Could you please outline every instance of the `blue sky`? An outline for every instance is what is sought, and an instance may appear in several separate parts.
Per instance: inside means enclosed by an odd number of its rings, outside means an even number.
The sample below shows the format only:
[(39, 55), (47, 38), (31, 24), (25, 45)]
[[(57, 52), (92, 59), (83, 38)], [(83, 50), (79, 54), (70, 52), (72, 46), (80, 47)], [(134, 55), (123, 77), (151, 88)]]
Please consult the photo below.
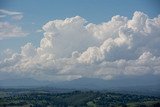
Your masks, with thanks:
[[(33, 43), (37, 46), (39, 45), (39, 42), (43, 35), (44, 34), (34, 32), (38, 29), (41, 29), (42, 26), (50, 20), (60, 19), (64, 19), (68, 17), (72, 17), (78, 15), (84, 18), (89, 22), (95, 23), (99, 23), (110, 20), (112, 16), (116, 15), (120, 15), (125, 16), (131, 18), (134, 12), (137, 11), (141, 11), (145, 13), (150, 17), (154, 17), (158, 15), (160, 13), (159, 4), (160, 6), (160, 1), (158, 0), (131, 0), (133, 1), (125, 0), (74, 0), (11, 0), (1, 0), (0, 3), (0, 8), (12, 11), (17, 11), (22, 12), (24, 16), (22, 20), (18, 22), (18, 21), (13, 23), (15, 23), (22, 26), (22, 27), (25, 31), (29, 32), (29, 35), (23, 38), (13, 38), (4, 40), (0, 42), (0, 49), (1, 51), (7, 48), (10, 48), (18, 50), (20, 46), (24, 45), (28, 42), (32, 42)], [(8, 19), (3, 19), (6, 20)]]
[(0, 0), (0, 75), (13, 72), (13, 74), (45, 80), (70, 80), (82, 77), (93, 77), (105, 79), (109, 79), (126, 76), (156, 75), (160, 75), (160, 50), (159, 46), (160, 40), (159, 34), (160, 34), (160, 0)]

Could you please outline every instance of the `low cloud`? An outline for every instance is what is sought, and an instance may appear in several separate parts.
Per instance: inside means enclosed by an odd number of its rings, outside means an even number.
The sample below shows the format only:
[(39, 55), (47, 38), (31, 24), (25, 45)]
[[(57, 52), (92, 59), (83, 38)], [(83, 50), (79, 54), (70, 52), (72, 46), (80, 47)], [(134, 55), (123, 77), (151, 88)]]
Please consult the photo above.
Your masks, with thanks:
[(113, 79), (119, 76), (127, 76), (156, 75), (160, 75), (160, 49), (159, 45), (160, 41), (160, 16), (151, 19), (145, 14), (141, 12), (135, 12), (131, 20), (126, 17), (117, 15), (112, 17), (110, 21), (99, 24), (88, 23), (83, 17), (77, 16), (63, 20), (56, 20), (50, 21), (43, 26), (44, 36), (40, 42), (39, 47), (34, 47), (32, 43), (27, 43), (26, 45), (21, 47), (21, 53), (13, 53), (9, 57), (5, 57), (1, 58), (0, 65), (0, 72), (9, 72), (27, 76), (38, 79), (54, 81), (61, 80), (70, 80), (83, 77), (93, 77), (105, 79)]

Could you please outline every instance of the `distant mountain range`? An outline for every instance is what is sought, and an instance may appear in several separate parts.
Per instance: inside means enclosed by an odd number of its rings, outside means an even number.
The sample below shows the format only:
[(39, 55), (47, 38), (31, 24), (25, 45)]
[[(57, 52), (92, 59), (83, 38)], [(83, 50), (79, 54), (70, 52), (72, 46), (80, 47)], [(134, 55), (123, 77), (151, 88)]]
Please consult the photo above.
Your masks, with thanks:
[(30, 78), (21, 78), (17, 79), (10, 79), (0, 80), (0, 87), (7, 87), (12, 88), (12, 87), (14, 88), (19, 87), (17, 88), (22, 87), (31, 87), (44, 86), (48, 84), (51, 84), (47, 81), (40, 81)]
[(69, 81), (57, 82), (45, 81), (41, 81), (29, 78), (14, 79), (0, 80), (0, 88), (6, 87), (11, 88), (19, 88), (28, 87), (26, 88), (32, 87), (30, 88), (37, 87), (48, 87), (64, 89), (76, 89), (83, 90), (81, 89), (102, 90), (118, 91), (129, 92), (136, 92), (150, 94), (156, 94), (160, 95), (160, 78), (157, 76), (152, 76), (148, 75), (148, 76), (131, 77), (112, 79), (114, 80), (105, 80), (97, 78), (81, 78)]
[(83, 78), (77, 79), (70, 81), (61, 82), (53, 84), (49, 84), (49, 86), (65, 88), (69, 88), (84, 89), (104, 89), (111, 88), (126, 87), (137, 86), (141, 86), (156, 85), (160, 83), (160, 79), (159, 78), (154, 76), (155, 77), (148, 76), (148, 78), (140, 76), (142, 77), (138, 78), (140, 77), (128, 78), (121, 78), (110, 80), (105, 80), (97, 78)]

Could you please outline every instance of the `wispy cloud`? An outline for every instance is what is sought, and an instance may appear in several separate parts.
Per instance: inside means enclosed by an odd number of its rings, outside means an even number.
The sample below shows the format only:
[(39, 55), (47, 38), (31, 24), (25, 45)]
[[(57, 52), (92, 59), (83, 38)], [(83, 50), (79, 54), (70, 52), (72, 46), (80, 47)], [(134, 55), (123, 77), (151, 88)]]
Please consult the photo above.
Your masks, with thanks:
[(11, 15), (18, 15), (23, 13), (20, 12), (10, 11), (2, 9), (0, 9), (0, 12), (4, 14)]
[(6, 15), (0, 15), (0, 18), (6, 17)]
[(0, 13), (4, 16), (3, 17), (7, 16), (11, 16), (13, 19), (18, 20), (22, 19), (23, 17), (23, 13), (15, 11), (11, 11), (2, 9), (0, 9)]
[(27, 35), (29, 33), (24, 32), (21, 27), (11, 24), (8, 22), (0, 22), (0, 40), (7, 38), (18, 37), (23, 37)]
[[(29, 33), (24, 32), (20, 26), (17, 26), (18, 21), (15, 22), (17, 23), (11, 22), (13, 23), (9, 22), (11, 18), (15, 20), (21, 20), (23, 18), (23, 14), (22, 12), (12, 11), (7, 10), (3, 9), (0, 9), (0, 18), (4, 18), (5, 20), (6, 21), (0, 21), (0, 40), (9, 38), (18, 37), (23, 37), (27, 35)], [(5, 17), (9, 17), (7, 18), (5, 19)]]
[(37, 33), (43, 32), (43, 30), (41, 29), (36, 30)]

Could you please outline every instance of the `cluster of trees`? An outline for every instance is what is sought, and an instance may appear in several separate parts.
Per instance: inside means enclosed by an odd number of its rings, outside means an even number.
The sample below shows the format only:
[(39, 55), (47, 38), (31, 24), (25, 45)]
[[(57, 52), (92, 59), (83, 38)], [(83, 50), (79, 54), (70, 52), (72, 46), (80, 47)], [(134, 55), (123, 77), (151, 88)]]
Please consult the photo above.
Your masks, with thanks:
[(145, 96), (139, 95), (119, 94), (115, 93), (104, 92), (86, 91), (72, 91), (74, 92), (62, 93), (51, 93), (41, 92), (35, 93), (37, 92), (24, 93), (13, 95), (6, 97), (0, 98), (0, 107), (11, 106), (22, 106), (39, 107), (45, 107), (49, 106), (58, 107), (69, 107), (67, 106), (74, 107), (87, 107), (85, 106), (92, 107), (118, 107), (116, 106), (123, 107), (130, 107), (134, 106), (141, 107), (160, 107), (160, 98), (156, 97)]

